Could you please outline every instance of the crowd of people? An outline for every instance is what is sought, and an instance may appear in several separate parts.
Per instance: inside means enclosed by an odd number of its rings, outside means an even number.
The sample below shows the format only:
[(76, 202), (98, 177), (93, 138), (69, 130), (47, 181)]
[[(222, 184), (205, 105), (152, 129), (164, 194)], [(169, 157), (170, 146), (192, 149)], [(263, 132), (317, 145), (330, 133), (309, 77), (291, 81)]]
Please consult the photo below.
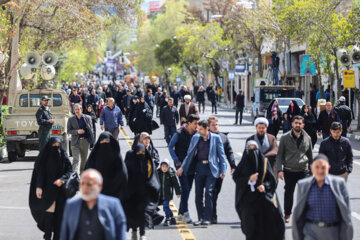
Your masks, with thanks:
[[(178, 90), (174, 85), (168, 95), (167, 89), (150, 85), (143, 90), (135, 84), (115, 86), (111, 83), (106, 87), (91, 84), (71, 87), (69, 98), (74, 115), (68, 121), (68, 133), (72, 135), (71, 146), (73, 161), (69, 159), (58, 138), (50, 138), (46, 131), (53, 123), (46, 97), (42, 98), (41, 114), (37, 114), (42, 135), (40, 152), (35, 164), (30, 189), (29, 201), (32, 214), (40, 230), (44, 231), (44, 239), (126, 239), (126, 232), (131, 230), (131, 240), (145, 240), (145, 228), (151, 228), (163, 222), (163, 226), (174, 225), (180, 222), (191, 223), (195, 226), (217, 224), (217, 201), (227, 170), (227, 161), (236, 187), (235, 208), (241, 221), (241, 228), (247, 239), (263, 240), (284, 239), (285, 225), (293, 218), (293, 235), (294, 239), (345, 239), (352, 239), (353, 232), (346, 181), (352, 170), (352, 153), (351, 142), (342, 134), (350, 123), (341, 115), (349, 110), (343, 106), (341, 97), (339, 106), (333, 110), (329, 102), (317, 121), (310, 106), (305, 106), (300, 110), (295, 101), (291, 102), (286, 113), (282, 114), (276, 101), (271, 105), (265, 118), (256, 118), (254, 125), (257, 131), (246, 140), (246, 144), (240, 163), (236, 165), (233, 151), (227, 135), (219, 131), (219, 119), (212, 115), (204, 120), (199, 117), (201, 106), (204, 113), (205, 91), (212, 106), (212, 113), (217, 113), (216, 95), (215, 87), (209, 85), (206, 90), (201, 86), (192, 92), (185, 86)], [(172, 168), (169, 159), (161, 158), (151, 138), (152, 131), (159, 127), (153, 117), (159, 117), (160, 124), (164, 126), (164, 138), (168, 145), (168, 150), (174, 163)], [(134, 135), (132, 147), (123, 158), (120, 151), (119, 134), (124, 125), (123, 116)], [(75, 172), (80, 174), (80, 198), (71, 198), (65, 190)], [(190, 193), (194, 184), (197, 219), (193, 220), (190, 215), (188, 206)], [(241, 125), (244, 106), (244, 97), (241, 90), (236, 97), (236, 125), (239, 112)], [(276, 191), (279, 179), (285, 181), (284, 209), (280, 205)], [(318, 156), (313, 157), (314, 136), (313, 129), (323, 135)], [(169, 204), (175, 193), (180, 199), (178, 218), (174, 217)], [(102, 132), (96, 140), (95, 123), (99, 120)], [(283, 134), (278, 145), (276, 138), (280, 129), (279, 124), (283, 124)], [(295, 185), (299, 189), (293, 214)], [(198, 107), (191, 101), (194, 95), (197, 99)], [(162, 204), (165, 218), (158, 209)], [(63, 86), (64, 91), (68, 91), (67, 86)]]

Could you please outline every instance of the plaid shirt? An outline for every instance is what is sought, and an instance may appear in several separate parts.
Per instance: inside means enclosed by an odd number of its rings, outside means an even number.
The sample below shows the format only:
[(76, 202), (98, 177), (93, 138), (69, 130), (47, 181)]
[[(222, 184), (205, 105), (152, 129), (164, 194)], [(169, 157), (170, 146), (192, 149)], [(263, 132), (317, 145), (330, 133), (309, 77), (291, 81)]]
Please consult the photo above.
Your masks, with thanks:
[(340, 215), (339, 211), (334, 194), (332, 192), (328, 178), (326, 178), (324, 184), (321, 188), (317, 185), (315, 177), (312, 182), (312, 185), (309, 192), (307, 202), (307, 207), (306, 218), (311, 221), (318, 222), (324, 222), (329, 224), (339, 222), (340, 220)]

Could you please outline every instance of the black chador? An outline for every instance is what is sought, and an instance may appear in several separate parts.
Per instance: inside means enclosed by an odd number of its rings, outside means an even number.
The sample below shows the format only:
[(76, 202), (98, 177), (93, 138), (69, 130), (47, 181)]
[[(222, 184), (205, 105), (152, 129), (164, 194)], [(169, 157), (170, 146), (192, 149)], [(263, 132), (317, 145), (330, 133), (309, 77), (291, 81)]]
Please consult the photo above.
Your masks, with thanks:
[(103, 187), (101, 193), (109, 196), (118, 197), (123, 203), (127, 190), (127, 170), (124, 162), (121, 155), (120, 147), (118, 142), (113, 136), (110, 132), (104, 132), (100, 134), (100, 135), (92, 151), (91, 152), (85, 167), (85, 169), (91, 168), (98, 170), (102, 174), (103, 178)]
[[(236, 195), (235, 204), (236, 210), (240, 218), (242, 231), (246, 236), (246, 240), (280, 240), (284, 238), (285, 227), (280, 207), (275, 192), (277, 184), (269, 161), (265, 159), (263, 154), (257, 149), (250, 150), (246, 149), (243, 154), (241, 161), (238, 165), (233, 175), (233, 178), (236, 184)], [(258, 172), (258, 177), (253, 187), (250, 184), (250, 176)], [(260, 185), (264, 185), (265, 191), (261, 193), (258, 188)]]
[[(45, 146), (36, 159), (33, 172), (30, 186), (29, 199), (29, 204), (32, 215), (36, 222), (39, 229), (45, 232), (44, 239), (50, 239), (53, 231), (54, 235), (53, 239), (58, 239), (59, 235), (62, 215), (66, 199), (65, 193), (62, 188), (55, 185), (54, 182), (59, 179), (64, 181), (69, 178), (69, 177), (72, 172), (72, 167), (69, 158), (64, 149), (60, 146), (52, 146), (57, 143), (61, 143), (61, 139), (52, 137)], [(36, 188), (42, 188), (42, 194), (41, 199), (36, 196)], [(55, 211), (49, 209), (55, 204)]]
[(124, 205), (124, 207), (127, 218), (128, 229), (132, 228), (134, 230), (139, 227), (140, 229), (140, 234), (145, 230), (145, 226), (152, 227), (153, 225), (151, 216), (155, 213), (158, 205), (160, 185), (156, 169), (154, 163), (148, 154), (145, 154), (146, 150), (144, 145), (139, 143), (135, 148), (135, 150), (128, 151), (126, 155), (125, 161), (128, 171), (128, 195)]

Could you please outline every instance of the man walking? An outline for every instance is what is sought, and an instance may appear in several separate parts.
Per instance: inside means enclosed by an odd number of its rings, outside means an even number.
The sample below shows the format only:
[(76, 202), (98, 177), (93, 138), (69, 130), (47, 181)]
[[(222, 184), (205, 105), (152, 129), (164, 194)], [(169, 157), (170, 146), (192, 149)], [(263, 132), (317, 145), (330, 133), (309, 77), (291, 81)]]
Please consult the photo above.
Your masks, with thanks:
[[(211, 224), (213, 208), (213, 191), (216, 181), (216, 179), (220, 177), (224, 179), (226, 172), (226, 157), (222, 141), (220, 136), (209, 131), (209, 123), (205, 120), (203, 120), (198, 123), (198, 134), (195, 134), (191, 140), (188, 152), (181, 166), (177, 171), (177, 176), (181, 176), (183, 173), (186, 175), (195, 173), (195, 181), (196, 193), (195, 200), (198, 217), (198, 221), (194, 222), (194, 226), (203, 225), (207, 226)], [(205, 206), (204, 203), (204, 188), (205, 190)]]
[[(126, 90), (126, 94), (123, 98), (123, 110), (125, 114), (125, 117), (128, 121), (129, 117), (131, 104), (132, 98), (133, 100), (133, 95), (131, 94), (131, 90), (129, 89)], [(129, 125), (129, 122), (126, 123)]]
[(50, 138), (50, 131), (53, 125), (55, 124), (55, 120), (52, 119), (52, 115), (49, 106), (48, 108), (49, 99), (47, 96), (43, 96), (42, 99), (42, 106), (37, 110), (36, 115), (37, 122), (39, 126), (38, 134), (39, 142), (39, 151), (41, 151), (46, 144)]
[[(177, 170), (181, 165), (187, 154), (188, 149), (192, 138), (196, 131), (199, 120), (199, 116), (193, 114), (188, 117), (187, 122), (187, 126), (181, 128), (175, 133), (170, 142), (168, 146), (168, 149), (173, 160), (175, 166)], [(179, 179), (181, 187), (181, 198), (178, 217), (178, 221), (184, 221), (187, 223), (191, 223), (192, 221), (189, 214), (188, 205), (188, 201), (192, 186), (194, 178), (194, 174), (187, 174), (186, 176), (184, 175), (180, 176)]]
[(331, 166), (329, 173), (333, 175), (337, 175), (343, 177), (346, 183), (348, 179), (348, 175), (352, 172), (353, 166), (353, 156), (351, 142), (347, 138), (342, 136), (342, 125), (336, 121), (331, 124), (330, 133), (331, 133), (330, 137), (321, 142), (319, 150), (319, 154), (321, 153), (328, 157), (330, 166)]
[(217, 95), (216, 88), (217, 87), (213, 86), (208, 95), (209, 95), (209, 100), (211, 101), (212, 105), (212, 113), (214, 113), (214, 111), (216, 115), (217, 113)]
[(176, 130), (176, 126), (179, 122), (179, 115), (177, 110), (173, 105), (173, 99), (169, 97), (168, 101), (168, 105), (164, 107), (161, 111), (160, 120), (160, 124), (165, 126), (164, 128), (165, 138), (168, 145), (173, 135), (175, 134)]
[(294, 210), (292, 227), (294, 240), (320, 239), (333, 240), (349, 240), (353, 239), (353, 229), (351, 215), (349, 195), (346, 185), (343, 179), (335, 176), (329, 175), (330, 166), (327, 157), (320, 153), (314, 160), (311, 166), (313, 177), (307, 178), (299, 181), (297, 185), (297, 203)]
[(154, 96), (152, 94), (152, 90), (149, 88), (147, 93), (144, 98), (146, 103), (147, 103), (152, 111), (153, 113), (154, 107)]
[(179, 110), (180, 118), (181, 123), (186, 122), (187, 117), (192, 114), (199, 115), (199, 113), (194, 103), (191, 102), (191, 96), (189, 95), (185, 95), (184, 98), (185, 103), (182, 103)]
[(156, 94), (155, 92), (155, 103), (157, 107), (156, 112), (156, 116), (159, 117), (160, 117), (161, 103), (162, 89), (160, 87), (157, 90)]
[(68, 200), (64, 210), (63, 218), (61, 228), (61, 233), (60, 240), (73, 240), (77, 239), (98, 240), (126, 240), (126, 230), (127, 226), (126, 221), (126, 217), (120, 201), (116, 198), (100, 194), (101, 188), (102, 190), (103, 180), (101, 174), (96, 170), (92, 169), (88, 169), (81, 175), (80, 186), (80, 192), (81, 198), (74, 198)]
[(332, 103), (330, 102), (326, 102), (325, 107), (326, 109), (321, 112), (320, 112), (317, 123), (318, 127), (318, 133), (319, 137), (322, 133), (323, 139), (326, 139), (330, 134), (330, 127), (332, 122), (340, 122), (340, 119), (337, 112), (336, 111), (332, 109)]
[(93, 130), (92, 120), (90, 116), (83, 114), (83, 110), (81, 104), (75, 104), (74, 108), (75, 112), (75, 115), (70, 117), (67, 124), (67, 132), (72, 135), (71, 142), (71, 147), (73, 159), (72, 167), (73, 165), (73, 171), (80, 173), (84, 170), (86, 162), (88, 156), (88, 152), (90, 145), (94, 143), (95, 141)]
[(237, 125), (238, 121), (238, 116), (240, 112), (240, 121), (239, 123), (241, 126), (243, 117), (244, 101), (244, 96), (241, 89), (239, 89), (238, 94), (236, 97), (236, 110), (235, 121), (234, 125)]
[(72, 93), (69, 98), (70, 104), (72, 111), (73, 113), (74, 111), (74, 105), (78, 103), (82, 104), (82, 99), (80, 95), (78, 95), (78, 93), (76, 89), (74, 89), (73, 88)]
[(293, 205), (293, 196), (296, 184), (299, 180), (304, 178), (309, 175), (309, 166), (312, 162), (312, 144), (311, 139), (307, 133), (303, 130), (304, 126), (304, 117), (298, 116), (294, 116), (292, 124), (292, 130), (285, 134), (281, 137), (277, 156), (276, 161), (278, 176), (280, 179), (285, 181), (284, 207), (285, 209), (285, 222), (289, 223)]
[[(235, 159), (233, 151), (228, 138), (226, 134), (219, 132), (219, 121), (215, 116), (214, 118), (213, 116), (208, 118), (208, 122), (210, 131), (213, 133), (218, 134), (221, 138), (226, 157), (228, 161), (231, 168), (231, 174), (233, 174), (236, 168)], [(217, 200), (220, 193), (222, 186), (223, 180), (220, 176), (216, 181), (213, 192), (213, 210), (211, 223), (213, 224), (217, 224)]]
[(344, 96), (341, 96), (339, 99), (339, 104), (334, 108), (337, 113), (338, 113), (342, 126), (342, 136), (346, 137), (347, 135), (347, 130), (350, 128), (352, 120), (352, 114), (351, 110), (345, 103), (346, 100)]
[(101, 130), (105, 130), (111, 132), (114, 137), (117, 141), (118, 140), (119, 132), (119, 126), (122, 130), (123, 124), (124, 126), (123, 122), (121, 110), (120, 111), (119, 107), (115, 106), (115, 102), (113, 98), (109, 98), (107, 106), (102, 109), (100, 119)]

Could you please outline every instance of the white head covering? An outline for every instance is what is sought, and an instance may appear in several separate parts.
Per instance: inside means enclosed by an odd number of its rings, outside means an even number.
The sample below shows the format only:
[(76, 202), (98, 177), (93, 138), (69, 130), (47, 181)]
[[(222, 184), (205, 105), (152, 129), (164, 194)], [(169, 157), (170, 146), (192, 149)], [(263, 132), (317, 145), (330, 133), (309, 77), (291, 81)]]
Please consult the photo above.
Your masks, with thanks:
[(191, 100), (191, 96), (189, 95), (185, 95), (184, 98), (186, 100)]
[(255, 145), (257, 150), (259, 147), (256, 141), (252, 140), (251, 140), (247, 142), (246, 147), (247, 148), (251, 145)]
[(161, 159), (160, 166), (164, 163), (168, 165), (169, 167), (170, 165), (170, 163), (168, 159), (166, 158), (162, 160)]
[(267, 119), (263, 117), (259, 117), (258, 119), (257, 117), (254, 123), (255, 128), (258, 124), (265, 124), (267, 128), (269, 124), (269, 123)]

